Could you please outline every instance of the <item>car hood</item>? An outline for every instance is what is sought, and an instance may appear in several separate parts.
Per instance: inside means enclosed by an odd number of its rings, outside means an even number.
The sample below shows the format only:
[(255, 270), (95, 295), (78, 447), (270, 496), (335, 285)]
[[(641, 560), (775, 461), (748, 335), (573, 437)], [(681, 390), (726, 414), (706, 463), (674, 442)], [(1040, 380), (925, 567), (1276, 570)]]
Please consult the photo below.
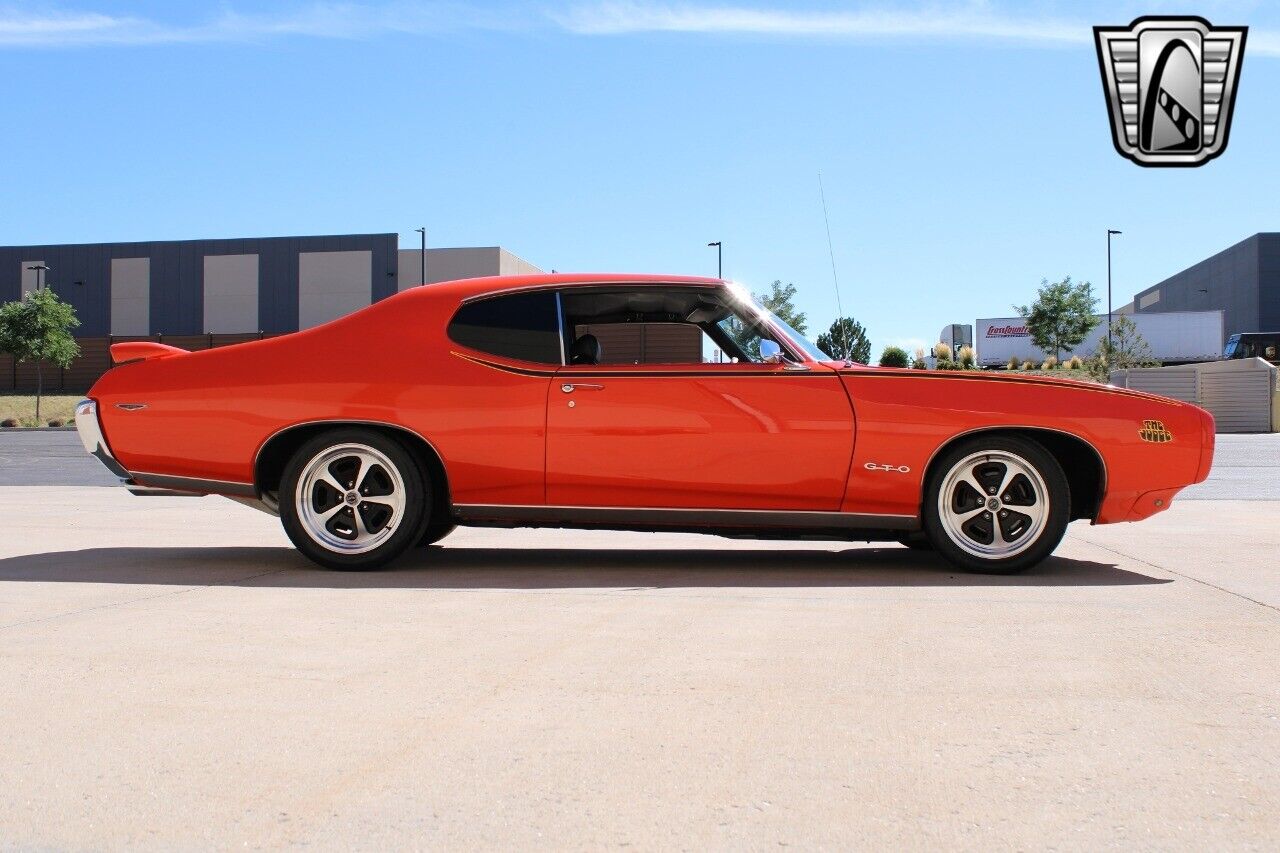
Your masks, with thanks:
[(1036, 376), (980, 370), (947, 371), (892, 368), (858, 365), (847, 367), (841, 362), (825, 362), (840, 374), (854, 377), (873, 375), (878, 377), (888, 374), (908, 379), (915, 378), (941, 378), (949, 380), (967, 382), (1004, 383), (1013, 387), (1050, 386), (1069, 390), (1108, 394), (1156, 401), (1180, 403), (1184, 402), (1155, 394), (1075, 379), (1046, 376)]

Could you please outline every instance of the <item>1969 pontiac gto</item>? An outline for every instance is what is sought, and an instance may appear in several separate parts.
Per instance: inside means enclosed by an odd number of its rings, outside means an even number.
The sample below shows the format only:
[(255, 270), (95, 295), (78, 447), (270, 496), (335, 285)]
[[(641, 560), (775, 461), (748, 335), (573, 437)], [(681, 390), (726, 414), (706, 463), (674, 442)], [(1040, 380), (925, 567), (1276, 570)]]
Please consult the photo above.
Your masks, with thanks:
[[(1141, 520), (1168, 507), (1177, 491), (1208, 476), (1215, 443), (1212, 416), (1190, 404), (1102, 385), (974, 371), (923, 371), (874, 367), (834, 360), (730, 282), (692, 277), (563, 274), (473, 279), (410, 289), (325, 325), (269, 339), (193, 353), (149, 341), (113, 345), (115, 363), (79, 406), (75, 420), (84, 445), (137, 493), (223, 494), (278, 514), (291, 541), (311, 560), (333, 569), (370, 569), (443, 538), (457, 525), (690, 531), (740, 537), (892, 541), (934, 550), (963, 569), (1006, 574), (1037, 564), (1055, 549), (1072, 519), (1109, 523)], [(692, 345), (631, 347), (620, 357), (601, 341), (661, 339), (665, 334)]]

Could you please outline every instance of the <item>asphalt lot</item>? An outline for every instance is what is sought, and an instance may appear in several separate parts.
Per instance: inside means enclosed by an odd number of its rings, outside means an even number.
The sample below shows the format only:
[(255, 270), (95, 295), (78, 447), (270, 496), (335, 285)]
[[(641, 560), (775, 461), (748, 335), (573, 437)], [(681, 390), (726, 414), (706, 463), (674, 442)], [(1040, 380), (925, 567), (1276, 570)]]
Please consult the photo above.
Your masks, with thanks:
[[(1280, 502), (1255, 499), (1280, 467), (1280, 437), (1219, 437), (1219, 464), (1199, 495), (1140, 525), (1072, 526), (1057, 556), (1028, 574), (1006, 578), (959, 575), (928, 555), (893, 546), (744, 542), (689, 535), (463, 530), (385, 572), (349, 575), (315, 570), (289, 548), (276, 519), (219, 498), (133, 498), (120, 490), (72, 484), (0, 488), (0, 848), (366, 847), (719, 848), (767, 847), (1276, 849), (1280, 830)], [(25, 438), (0, 434), (1, 484), (78, 477), (76, 456)]]

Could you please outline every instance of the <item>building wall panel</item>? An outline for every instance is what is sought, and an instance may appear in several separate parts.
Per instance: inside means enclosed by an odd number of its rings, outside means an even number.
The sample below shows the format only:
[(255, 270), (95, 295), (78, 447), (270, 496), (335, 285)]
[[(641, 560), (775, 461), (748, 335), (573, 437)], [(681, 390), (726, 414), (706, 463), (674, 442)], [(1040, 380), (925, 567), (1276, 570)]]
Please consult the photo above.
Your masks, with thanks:
[(255, 332), (259, 327), (259, 254), (229, 254), (221, 255), (207, 254), (203, 256), (203, 332), (208, 333), (232, 333)]
[(24, 297), (45, 282), (43, 271), (32, 269), (32, 267), (46, 265), (44, 260), (25, 260), (20, 263), (20, 277), (21, 285), (19, 298)]
[(110, 283), (111, 295), (111, 335), (150, 335), (151, 299), (150, 275), (151, 259), (147, 257), (130, 258), (114, 258), (111, 263)]
[(1236, 332), (1261, 330), (1259, 245), (1267, 239), (1278, 235), (1257, 234), (1134, 295), (1136, 312), (1140, 313), (1221, 309), (1224, 313), (1224, 335), (1228, 336)]
[(300, 328), (308, 328), (341, 317), (372, 303), (372, 253), (368, 251), (311, 251), (298, 254), (298, 322)]

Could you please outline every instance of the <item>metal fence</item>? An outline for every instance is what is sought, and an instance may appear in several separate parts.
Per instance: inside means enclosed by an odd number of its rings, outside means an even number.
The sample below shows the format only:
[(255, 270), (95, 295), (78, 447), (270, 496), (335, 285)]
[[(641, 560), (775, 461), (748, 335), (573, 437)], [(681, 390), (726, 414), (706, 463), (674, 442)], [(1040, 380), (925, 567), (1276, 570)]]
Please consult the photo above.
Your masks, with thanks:
[(1117, 386), (1163, 395), (1201, 406), (1214, 415), (1217, 432), (1222, 433), (1262, 433), (1280, 430), (1280, 370), (1259, 358), (1212, 362), (1163, 368), (1148, 368), (1117, 371), (1111, 374), (1111, 383)]

